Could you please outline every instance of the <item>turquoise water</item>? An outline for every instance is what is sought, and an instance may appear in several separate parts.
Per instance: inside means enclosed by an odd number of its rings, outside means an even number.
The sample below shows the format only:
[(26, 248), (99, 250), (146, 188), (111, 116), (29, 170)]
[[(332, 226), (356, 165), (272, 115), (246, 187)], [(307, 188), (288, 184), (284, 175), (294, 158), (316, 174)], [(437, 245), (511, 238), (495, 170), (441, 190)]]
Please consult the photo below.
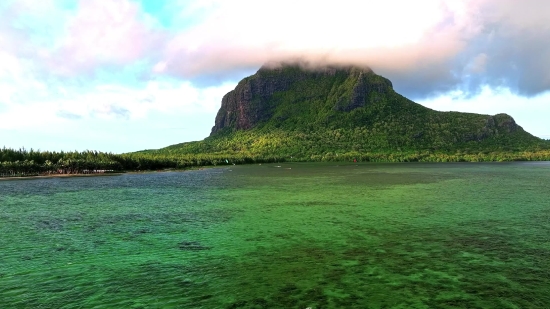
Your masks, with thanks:
[(0, 181), (0, 308), (457, 308), (550, 308), (550, 163), (536, 163), (445, 164), (269, 164), (183, 172), (173, 172), (97, 177), (40, 179)]

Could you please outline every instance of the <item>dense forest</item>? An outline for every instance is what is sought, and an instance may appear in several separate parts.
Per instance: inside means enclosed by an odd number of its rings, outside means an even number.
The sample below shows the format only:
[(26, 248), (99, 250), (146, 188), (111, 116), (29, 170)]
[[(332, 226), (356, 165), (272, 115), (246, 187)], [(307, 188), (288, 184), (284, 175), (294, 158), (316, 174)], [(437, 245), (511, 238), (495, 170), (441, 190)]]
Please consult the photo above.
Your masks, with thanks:
[(272, 157), (264, 157), (241, 155), (228, 156), (201, 154), (195, 155), (164, 155), (140, 153), (116, 154), (91, 151), (58, 152), (20, 149), (17, 150), (3, 147), (0, 151), (0, 177), (14, 177), (65, 174), (98, 174), (129, 171), (145, 171), (171, 169), (186, 169), (194, 167), (240, 164), (278, 162), (284, 161), (284, 158)]
[(0, 176), (4, 177), (17, 176), (29, 176), (59, 174), (86, 174), (101, 173), (124, 170), (123, 167), (113, 154), (103, 153), (95, 151), (77, 152), (58, 152), (27, 150), (23, 148), (18, 150), (11, 149), (3, 147), (0, 151)]
[(195, 167), (241, 164), (287, 162), (314, 162), (318, 161), (359, 162), (477, 162), (500, 161), (533, 161), (550, 160), (550, 150), (525, 151), (513, 152), (492, 151), (447, 153), (424, 151), (426, 152), (374, 153), (366, 152), (362, 153), (354, 151), (342, 153), (329, 152), (324, 154), (312, 155), (308, 157), (302, 156), (277, 156), (273, 155), (263, 156), (244, 151), (230, 154), (198, 154), (194, 155), (158, 152), (145, 152), (122, 154), (103, 153), (95, 151), (73, 152), (58, 152), (2, 148), (0, 152), (0, 177), (13, 177), (47, 175), (64, 174), (94, 174), (130, 171), (143, 171), (173, 169), (187, 169)]

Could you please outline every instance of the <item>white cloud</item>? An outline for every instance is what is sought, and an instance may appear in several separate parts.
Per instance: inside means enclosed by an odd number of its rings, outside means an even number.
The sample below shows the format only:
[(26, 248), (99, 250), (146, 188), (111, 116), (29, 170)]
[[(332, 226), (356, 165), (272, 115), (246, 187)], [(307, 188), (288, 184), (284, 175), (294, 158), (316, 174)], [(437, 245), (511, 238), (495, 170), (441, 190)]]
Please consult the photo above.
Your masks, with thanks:
[(373, 66), (386, 66), (391, 68), (416, 66), (416, 62), (420, 59), (427, 62), (450, 58), (463, 48), (464, 40), (479, 32), (480, 26), (475, 21), (475, 11), (471, 8), (473, 1), (442, 1), (438, 0), (414, 1), (342, 1), (337, 3), (330, 1), (261, 1), (236, 1), (219, 3), (218, 10), (211, 14), (203, 23), (176, 37), (168, 44), (165, 54), (166, 69), (182, 76), (190, 76), (247, 65), (259, 66), (265, 62), (300, 56), (319, 61), (367, 64)]
[[(17, 104), (9, 97), (4, 99), (7, 110), (0, 114), (0, 128), (42, 127), (65, 121), (69, 119), (81, 119), (96, 118), (110, 120), (137, 120), (146, 118), (149, 113), (156, 112), (171, 114), (180, 114), (184, 117), (199, 113), (215, 113), (221, 102), (221, 97), (236, 86), (232, 83), (226, 83), (216, 87), (196, 88), (188, 82), (172, 81), (151, 81), (143, 88), (136, 88), (118, 85), (100, 85), (84, 90), (80, 88), (57, 87), (45, 84), (35, 80), (28, 80), (29, 84), (33, 86), (31, 91), (40, 95), (33, 97), (27, 97), (27, 101), (23, 104)], [(29, 91), (16, 86), (10, 88), (5, 85), (1, 87), (11, 91), (12, 96), (17, 96), (18, 91)]]
[(48, 64), (50, 70), (58, 74), (71, 76), (82, 74), (90, 74), (100, 66), (109, 65), (122, 66), (132, 64), (144, 58), (151, 57), (155, 52), (157, 45), (162, 44), (163, 36), (161, 31), (152, 29), (155, 23), (151, 17), (144, 13), (136, 2), (125, 0), (104, 1), (96, 0), (80, 1), (77, 13), (66, 21), (66, 34), (57, 38), (57, 47), (44, 57)]
[[(202, 139), (208, 136), (223, 95), (235, 87), (235, 83), (226, 83), (219, 86), (206, 88), (196, 88), (188, 82), (167, 80), (163, 81), (152, 81), (142, 88), (105, 84), (85, 89), (77, 87), (41, 84), (46, 87), (47, 93), (34, 98), (28, 97), (22, 104), (15, 102), (0, 103), (0, 146), (36, 148), (52, 150), (77, 150), (94, 149), (104, 151), (125, 152), (151, 148), (158, 148), (185, 141)], [(12, 92), (17, 96), (23, 88), (13, 88)], [(6, 87), (1, 85), (0, 90)]]

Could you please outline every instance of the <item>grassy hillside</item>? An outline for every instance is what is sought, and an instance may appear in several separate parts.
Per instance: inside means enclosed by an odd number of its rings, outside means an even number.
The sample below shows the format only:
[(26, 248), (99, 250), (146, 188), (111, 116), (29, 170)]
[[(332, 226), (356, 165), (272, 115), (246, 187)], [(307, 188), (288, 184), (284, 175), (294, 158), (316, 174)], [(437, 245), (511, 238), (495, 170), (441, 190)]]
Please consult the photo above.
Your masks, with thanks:
[(306, 71), (297, 66), (287, 66), (277, 70), (262, 69), (256, 74), (241, 81), (234, 92), (239, 98), (239, 91), (254, 83), (266, 88), (270, 81), (289, 81), (286, 91), (276, 91), (272, 94), (253, 93), (246, 107), (252, 110), (255, 116), (260, 112), (259, 120), (248, 129), (239, 129), (235, 122), (244, 115), (239, 115), (242, 106), (232, 108), (222, 105), (217, 120), (221, 119), (226, 114), (232, 116), (223, 128), (219, 126), (211, 136), (202, 141), (178, 144), (157, 150), (142, 153), (170, 156), (195, 155), (227, 156), (274, 157), (300, 161), (361, 157), (408, 157), (417, 155), (430, 156), (434, 154), (451, 155), (487, 155), (491, 153), (510, 154), (524, 152), (536, 152), (549, 148), (549, 143), (526, 132), (508, 115), (502, 114), (494, 116), (454, 112), (438, 112), (419, 105), (393, 91), (391, 84), (388, 80), (371, 72), (353, 68), (341, 69), (330, 72)]

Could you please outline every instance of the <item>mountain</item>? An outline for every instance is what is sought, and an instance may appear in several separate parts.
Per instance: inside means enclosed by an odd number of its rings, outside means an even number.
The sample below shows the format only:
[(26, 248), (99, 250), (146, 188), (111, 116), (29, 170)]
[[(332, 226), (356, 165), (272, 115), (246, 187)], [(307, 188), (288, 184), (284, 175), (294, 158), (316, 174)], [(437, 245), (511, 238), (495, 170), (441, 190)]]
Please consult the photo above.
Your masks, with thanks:
[(262, 67), (255, 74), (240, 81), (234, 90), (224, 96), (209, 137), (202, 141), (178, 144), (150, 152), (154, 153), (175, 154), (247, 155), (257, 157), (280, 157), (301, 160), (314, 160), (338, 157), (352, 157), (364, 155), (429, 153), (466, 154), (497, 152), (535, 151), (548, 148), (549, 143), (526, 132), (507, 114), (487, 115), (453, 112), (439, 112), (420, 105), (395, 92), (390, 81), (365, 67), (309, 66), (299, 63)]

